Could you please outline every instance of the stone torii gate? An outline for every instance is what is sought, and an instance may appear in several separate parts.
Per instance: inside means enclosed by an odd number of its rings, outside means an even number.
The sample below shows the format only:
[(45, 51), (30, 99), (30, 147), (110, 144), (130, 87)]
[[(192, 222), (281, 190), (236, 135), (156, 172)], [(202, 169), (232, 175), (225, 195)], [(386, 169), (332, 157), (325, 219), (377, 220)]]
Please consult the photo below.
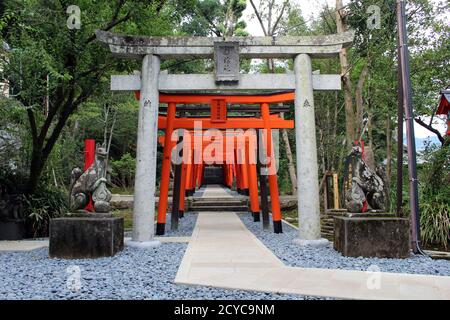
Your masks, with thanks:
[[(321, 238), (317, 155), (313, 90), (341, 90), (341, 75), (328, 75), (312, 74), (311, 58), (326, 58), (338, 56), (341, 49), (350, 45), (354, 36), (353, 32), (330, 35), (299, 37), (233, 37), (219, 38), (197, 37), (161, 37), (125, 36), (97, 30), (96, 35), (98, 40), (107, 46), (116, 57), (142, 59), (142, 69), (140, 75), (112, 76), (110, 89), (124, 91), (140, 91), (140, 103), (138, 125), (136, 180), (135, 181), (133, 231), (131, 245), (142, 247), (151, 247), (159, 244), (154, 237), (157, 143), (159, 96), (159, 91), (164, 91), (253, 90), (295, 90), (295, 117), (299, 235), (294, 241), (300, 245), (318, 246), (327, 244), (327, 240)], [(294, 59), (294, 74), (239, 74), (239, 57), (245, 58), (276, 59)], [(174, 74), (160, 73), (160, 59), (190, 59), (193, 58), (215, 58), (215, 74)]]

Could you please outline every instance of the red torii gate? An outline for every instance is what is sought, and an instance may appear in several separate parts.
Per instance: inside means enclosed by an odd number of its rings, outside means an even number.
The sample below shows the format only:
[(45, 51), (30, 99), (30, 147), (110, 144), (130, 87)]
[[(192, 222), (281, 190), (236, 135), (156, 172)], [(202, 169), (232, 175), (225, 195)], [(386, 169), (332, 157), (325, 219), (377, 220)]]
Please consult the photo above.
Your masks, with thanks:
[[(238, 192), (250, 196), (250, 209), (256, 222), (260, 220), (260, 210), (258, 190), (258, 170), (261, 190), (261, 202), (263, 209), (263, 220), (265, 227), (268, 223), (268, 216), (267, 199), (263, 199), (267, 194), (264, 175), (260, 176), (263, 166), (260, 161), (260, 157), (252, 157), (255, 153), (249, 151), (261, 150), (266, 157), (266, 165), (270, 168), (267, 173), (269, 184), (273, 225), (275, 233), (282, 233), (281, 214), (279, 200), (278, 187), (272, 143), (272, 129), (287, 129), (294, 128), (294, 120), (285, 120), (277, 114), (271, 114), (270, 105), (294, 101), (295, 97), (293, 92), (283, 92), (283, 93), (252, 95), (189, 94), (176, 94), (160, 93), (160, 103), (167, 103), (167, 114), (158, 116), (158, 129), (165, 129), (165, 136), (159, 138), (159, 142), (164, 146), (163, 155), (159, 199), (156, 235), (164, 235), (165, 229), (170, 177), (171, 157), (172, 151), (177, 142), (172, 140), (172, 135), (176, 129), (186, 129), (182, 138), (178, 137), (178, 143), (182, 139), (183, 161), (175, 172), (172, 212), (172, 228), (178, 228), (178, 218), (184, 214), (185, 195), (191, 195), (197, 187), (201, 186), (203, 181), (204, 159), (199, 163), (194, 163), (195, 153), (202, 152), (212, 143), (220, 143), (226, 146), (232, 145), (232, 157), (227, 151), (217, 156), (224, 171), (224, 184), (230, 188), (235, 179)], [(194, 146), (190, 143), (192, 131), (198, 129), (199, 124), (203, 133), (205, 129), (217, 129), (223, 131), (229, 129), (248, 129), (265, 130), (261, 140), (262, 145), (258, 147), (256, 132), (247, 136), (244, 140), (244, 146), (238, 146), (238, 137), (226, 137), (219, 141), (212, 142), (202, 136), (200, 151), (198, 145)], [(210, 116), (190, 117), (177, 117), (176, 113), (178, 104), (208, 104), (210, 108)], [(258, 105), (259, 116), (248, 117), (228, 116), (227, 109), (228, 104)], [(139, 100), (139, 91), (135, 95)]]
[[(232, 136), (218, 137), (214, 137), (214, 141), (209, 137), (203, 135), (200, 148), (197, 144), (193, 146), (189, 142), (182, 148), (188, 152), (182, 167), (186, 172), (185, 176), (182, 176), (182, 188), (186, 188), (185, 195), (187, 196), (192, 195), (197, 188), (203, 185), (203, 173), (204, 163), (222, 166), (223, 174), (223, 184), (231, 189), (235, 177), (238, 192), (250, 196), (250, 210), (254, 216), (259, 214), (258, 186), (256, 162), (256, 157), (255, 153), (257, 148), (256, 138), (256, 132), (251, 132), (249, 136), (248, 132), (242, 137)], [(205, 149), (210, 146), (220, 144), (220, 154), (216, 154), (211, 157), (205, 158)], [(166, 203), (160, 203), (159, 208), (158, 223), (165, 223), (164, 210), (168, 208)], [(161, 181), (161, 189), (168, 190), (168, 177), (164, 174)], [(166, 136), (160, 136), (158, 140), (161, 145), (167, 150), (165, 147)], [(180, 216), (183, 215), (184, 198), (180, 198)], [(201, 162), (195, 161), (195, 153), (202, 153), (202, 157)], [(176, 146), (176, 142), (172, 138), (169, 150), (172, 150)], [(190, 130), (184, 133), (190, 135)], [(192, 142), (192, 135), (190, 139)]]

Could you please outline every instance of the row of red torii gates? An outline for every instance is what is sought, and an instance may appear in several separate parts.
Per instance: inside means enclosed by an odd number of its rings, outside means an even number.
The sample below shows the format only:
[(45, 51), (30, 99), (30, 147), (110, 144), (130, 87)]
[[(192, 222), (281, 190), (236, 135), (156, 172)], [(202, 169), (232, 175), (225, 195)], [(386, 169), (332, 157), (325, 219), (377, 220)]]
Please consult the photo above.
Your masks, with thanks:
[[(177, 150), (181, 161), (175, 165), (175, 172), (172, 201), (171, 229), (176, 229), (178, 225), (178, 218), (183, 216), (185, 208), (185, 195), (192, 195), (195, 190), (203, 185), (204, 165), (221, 165), (223, 172), (223, 184), (231, 189), (234, 181), (238, 192), (249, 196), (250, 211), (253, 215), (255, 222), (260, 220), (260, 195), (263, 217), (263, 225), (266, 229), (269, 224), (269, 209), (272, 213), (274, 233), (282, 233), (282, 228), (277, 176), (275, 150), (272, 137), (272, 129), (294, 129), (294, 120), (284, 120), (279, 113), (285, 109), (275, 106), (270, 109), (270, 104), (277, 104), (294, 101), (294, 92), (259, 95), (223, 95), (205, 94), (201, 95), (179, 94), (160, 94), (160, 103), (167, 103), (167, 114), (158, 116), (158, 129), (165, 129), (165, 135), (159, 137), (159, 142), (163, 147), (163, 155), (158, 209), (156, 234), (161, 235), (165, 233), (166, 215), (168, 207), (171, 162), (175, 162), (173, 158), (173, 150)], [(180, 117), (175, 116), (179, 104), (209, 104), (210, 115), (197, 117), (193, 115)], [(255, 111), (259, 116), (228, 115), (227, 105), (238, 104), (240, 112)], [(183, 129), (183, 133), (177, 135), (177, 129)], [(270, 193), (270, 210), (267, 197)], [(197, 107), (191, 110), (203, 111)], [(269, 187), (267, 191), (266, 175)], [(251, 106), (257, 104), (256, 108)], [(180, 147), (176, 148), (177, 143)]]
[[(268, 150), (265, 154), (271, 154), (270, 137), (274, 128), (293, 128), (293, 123), (278, 116), (276, 112), (270, 113), (276, 106), (269, 105), (294, 100), (298, 213), (299, 223), (298, 236), (293, 240), (297, 245), (316, 246), (327, 245), (327, 240), (321, 237), (317, 153), (315, 123), (314, 91), (330, 91), (341, 90), (341, 74), (322, 74), (312, 69), (312, 59), (337, 57), (343, 48), (350, 46), (354, 37), (353, 31), (333, 35), (270, 37), (227, 37), (221, 38), (199, 37), (155, 37), (123, 35), (97, 30), (97, 39), (107, 47), (115, 57), (140, 60), (142, 64), (141, 70), (128, 75), (112, 75), (111, 80), (111, 91), (140, 91), (134, 197), (132, 238), (128, 245), (143, 248), (158, 246), (160, 242), (154, 238), (155, 230), (153, 221), (155, 216), (158, 128), (170, 130), (183, 129), (195, 132), (195, 121), (199, 121), (204, 129), (213, 128), (221, 131), (231, 128), (265, 130), (266, 142), (261, 143), (260, 150)], [(293, 71), (282, 74), (245, 74), (240, 69), (240, 58), (247, 59), (288, 59), (292, 61)], [(214, 59), (214, 73), (204, 74), (171, 74), (166, 70), (161, 70), (161, 61), (174, 60), (179, 61), (189, 59)], [(170, 151), (165, 151), (158, 213), (159, 233), (164, 228), (167, 184), (170, 170)], [(268, 174), (272, 204), (273, 218), (276, 224), (275, 231), (281, 232), (281, 223), (277, 201), (276, 174)], [(227, 116), (227, 109), (233, 110), (234, 104), (252, 104), (258, 104), (257, 117)], [(198, 115), (184, 116), (181, 104), (210, 104), (211, 116)], [(243, 184), (250, 179), (249, 172), (253, 172), (248, 165), (235, 165), (234, 169), (228, 171)], [(225, 97), (211, 92), (275, 92), (280, 90), (289, 91), (285, 96), (273, 95), (250, 96), (229, 94)], [(163, 108), (161, 103), (168, 104), (166, 117), (160, 115)], [(165, 148), (170, 145), (168, 138), (172, 136), (166, 132)], [(264, 214), (264, 201), (266, 197), (260, 195)], [(197, 92), (197, 95), (177, 94), (181, 92), (188, 93)], [(179, 207), (181, 200), (174, 199), (174, 204)], [(191, 149), (186, 147), (186, 153), (191, 153)], [(174, 116), (179, 109), (179, 117)], [(264, 187), (260, 183), (261, 194)], [(249, 189), (254, 183), (249, 183)]]

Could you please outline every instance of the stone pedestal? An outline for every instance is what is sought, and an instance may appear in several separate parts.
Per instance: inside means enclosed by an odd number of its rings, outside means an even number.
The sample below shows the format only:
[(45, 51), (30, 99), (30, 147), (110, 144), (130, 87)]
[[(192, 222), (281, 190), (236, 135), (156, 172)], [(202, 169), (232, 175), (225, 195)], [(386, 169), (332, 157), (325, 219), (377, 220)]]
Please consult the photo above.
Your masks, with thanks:
[(113, 256), (124, 248), (124, 235), (123, 218), (104, 217), (97, 217), (91, 214), (91, 218), (87, 216), (51, 219), (50, 224), (49, 247), (49, 255), (53, 258), (75, 259), (92, 258), (96, 258)]
[(334, 224), (334, 248), (345, 256), (358, 257), (401, 258), (406, 258), (410, 256), (409, 220), (400, 218), (366, 217), (336, 217)]

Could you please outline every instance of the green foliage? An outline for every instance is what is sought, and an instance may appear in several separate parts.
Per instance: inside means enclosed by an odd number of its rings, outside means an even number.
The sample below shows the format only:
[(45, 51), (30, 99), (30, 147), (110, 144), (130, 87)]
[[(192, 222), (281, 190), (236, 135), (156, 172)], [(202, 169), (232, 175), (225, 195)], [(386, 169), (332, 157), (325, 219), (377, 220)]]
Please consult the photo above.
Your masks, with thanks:
[(443, 202), (441, 198), (438, 196), (423, 199), (420, 206), (421, 216), (420, 223), (421, 221), (421, 236), (422, 240), (425, 245), (438, 245), (447, 249), (450, 241), (450, 204), (448, 202)]
[(428, 145), (424, 151), (425, 163), (421, 166), (420, 177), (420, 201), (421, 223), (421, 235), (422, 239), (425, 244), (436, 244), (447, 248), (450, 237), (450, 146), (439, 148), (434, 145)]
[(218, 37), (227, 36), (242, 36), (247, 35), (245, 29), (246, 25), (245, 21), (241, 20), (243, 12), (246, 7), (246, 0), (197, 0), (195, 1), (181, 1), (186, 16), (184, 20), (181, 24), (181, 32), (186, 34), (198, 36), (204, 36), (213, 35)]
[(26, 111), (14, 100), (5, 98), (0, 95), (0, 173), (4, 177), (7, 173), (10, 181), (12, 179), (15, 181), (10, 185), (20, 189), (25, 184), (28, 171), (28, 155), (30, 148), (31, 139), (27, 131), (27, 124)]
[(41, 237), (48, 236), (49, 224), (50, 219), (62, 216), (67, 212), (68, 206), (67, 195), (60, 190), (50, 187), (46, 187), (44, 186), (35, 193), (25, 197), (25, 211), (27, 218), (28, 232), (28, 236), (37, 237)]
[(422, 195), (426, 198), (430, 198), (434, 197), (434, 200), (450, 205), (450, 146), (438, 147), (434, 144), (428, 144), (424, 150), (423, 155), (425, 162), (421, 167), (420, 178), (421, 183), (420, 183)]
[[(173, 34), (174, 30), (172, 18), (179, 19), (175, 13), (176, 1), (103, 1), (81, 0), (70, 3), (79, 6), (81, 13), (81, 28), (72, 30), (67, 27), (68, 14), (66, 12), (69, 3), (43, 0), (33, 0), (27, 1), (7, 0), (2, 7), (3, 14), (0, 18), (0, 31), (1, 39), (7, 42), (12, 49), (3, 63), (5, 75), (10, 81), (14, 99), (26, 112), (29, 124), (27, 128), (31, 147), (28, 154), (29, 178), (26, 193), (33, 193), (43, 176), (52, 152), (61, 136), (69, 119), (78, 109), (108, 91), (109, 75), (113, 73), (128, 73), (139, 67), (139, 62), (112, 58), (110, 52), (97, 41), (94, 32), (97, 29), (133, 34), (164, 35)], [(47, 107), (45, 101), (49, 102)]]
[(112, 171), (113, 183), (123, 188), (131, 188), (134, 186), (134, 182), (136, 166), (136, 160), (129, 153), (125, 153), (119, 160), (111, 161)]

